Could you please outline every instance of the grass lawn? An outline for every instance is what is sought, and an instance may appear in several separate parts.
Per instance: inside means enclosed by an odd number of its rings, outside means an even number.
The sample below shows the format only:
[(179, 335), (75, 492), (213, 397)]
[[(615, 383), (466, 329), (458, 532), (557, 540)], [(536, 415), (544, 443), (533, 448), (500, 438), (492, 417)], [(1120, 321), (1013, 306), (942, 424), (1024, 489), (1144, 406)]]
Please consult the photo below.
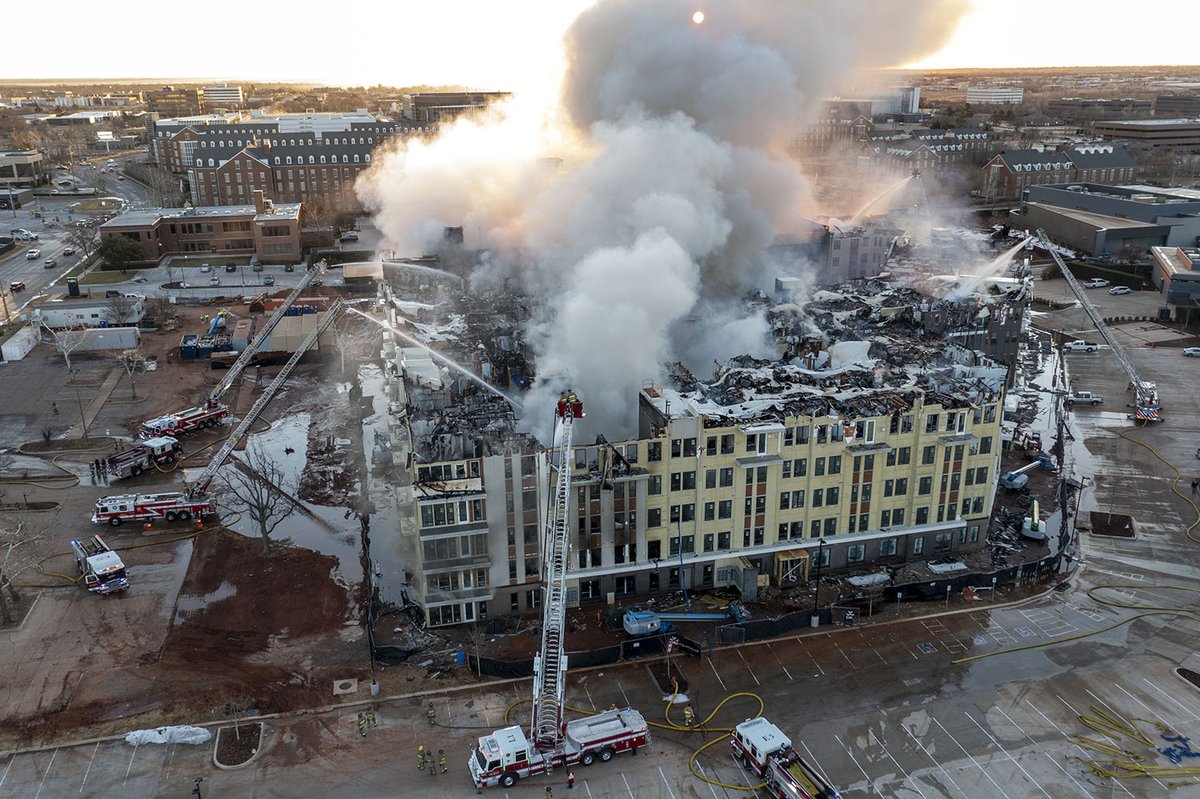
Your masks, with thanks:
[(99, 213), (114, 210), (119, 210), (123, 204), (120, 200), (114, 199), (110, 200), (106, 199), (98, 198), (72, 204), (71, 209), (76, 212), (83, 213)]
[(181, 257), (174, 257), (171, 261), (171, 268), (197, 268), (206, 263), (213, 267), (222, 267), (229, 264), (250, 266), (252, 256), (246, 255), (244, 256), (190, 256), (185, 259)]
[(131, 280), (137, 276), (135, 270), (130, 270), (127, 274), (123, 274), (119, 271), (103, 271), (96, 269), (83, 276), (79, 281), (80, 285), (87, 285), (110, 284), (123, 282)]

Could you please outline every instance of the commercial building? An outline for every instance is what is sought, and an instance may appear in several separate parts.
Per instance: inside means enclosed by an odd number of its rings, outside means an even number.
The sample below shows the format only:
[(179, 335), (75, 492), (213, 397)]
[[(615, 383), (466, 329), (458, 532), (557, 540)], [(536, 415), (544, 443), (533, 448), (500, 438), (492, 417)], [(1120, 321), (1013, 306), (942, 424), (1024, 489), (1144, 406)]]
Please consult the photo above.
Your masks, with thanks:
[(41, 152), (34, 150), (21, 150), (19, 151), (0, 151), (0, 189), (24, 187), (33, 187), (45, 183), (48, 179), (43, 164), (44, 158)]
[(1156, 118), (1136, 120), (1107, 120), (1094, 122), (1092, 128), (1094, 134), (1106, 140), (1116, 140), (1134, 142), (1149, 146), (1200, 148), (1200, 119), (1178, 118)]
[(1156, 117), (1171, 118), (1195, 118), (1200, 117), (1200, 94), (1159, 94), (1154, 101), (1154, 113)]
[(435, 125), (455, 119), (463, 114), (478, 111), (493, 103), (511, 96), (508, 92), (435, 92), (405, 94), (402, 99), (402, 112), (406, 120), (421, 125)]
[(1022, 199), (1029, 188), (1038, 185), (1074, 182), (1125, 183), (1135, 181), (1138, 171), (1137, 163), (1123, 146), (1107, 144), (1088, 144), (1057, 150), (1041, 148), (1004, 150), (981, 167), (980, 192), (989, 201)]
[(997, 86), (983, 85), (985, 86), (971, 86), (967, 89), (965, 99), (966, 103), (974, 105), (1021, 104), (1023, 100), (1023, 87)]
[(1151, 101), (1132, 98), (1111, 99), (1093, 98), (1062, 98), (1046, 102), (1045, 114), (1060, 120), (1083, 122), (1100, 119), (1117, 119), (1144, 118), (1150, 115), (1152, 108)]
[(1156, 288), (1162, 293), (1164, 305), (1175, 306), (1179, 308), (1196, 309), (1200, 308), (1200, 249), (1194, 246), (1178, 247), (1152, 246), (1150, 251), (1153, 262), (1151, 277)]
[[(820, 553), (822, 568), (836, 571), (947, 557), (983, 546), (998, 468), (1005, 369), (979, 354), (923, 331), (918, 318), (923, 297), (914, 290), (877, 284), (819, 294), (801, 311), (772, 311), (770, 319), (785, 355), (778, 361), (733, 358), (707, 383), (676, 364), (665, 381), (644, 387), (637, 397), (640, 421), (636, 437), (608, 442), (589, 431), (590, 443), (576, 445), (571, 460), (569, 604), (578, 605), (679, 588), (735, 586), (749, 596), (766, 579), (785, 584), (804, 575)], [(408, 595), (433, 627), (538, 610), (546, 493), (551, 464), (543, 448), (515, 425), (507, 402), (444, 369), (423, 350), (408, 348), (385, 332), (390, 453), (406, 474), (398, 488), (406, 562), (413, 565)], [(433, 306), (388, 300), (390, 320), (424, 319), (416, 328), (493, 385), (511, 388), (523, 351), (514, 297), (471, 298), (449, 313)]]
[(295, 263), (300, 261), (300, 204), (275, 204), (258, 193), (252, 205), (182, 208), (156, 208), (128, 210), (105, 222), (99, 229), (101, 237), (125, 236), (141, 244), (145, 262), (157, 263), (165, 255), (223, 255), (246, 254), (255, 255), (264, 263)]
[(1152, 247), (1195, 247), (1200, 235), (1200, 199), (1162, 190), (1083, 183), (1031, 187), (1028, 194), (1029, 228), (1044, 227), (1058, 243), (1091, 254), (1142, 254)]
[(204, 90), (200, 88), (177, 88), (167, 85), (158, 90), (144, 92), (143, 96), (148, 113), (155, 114), (166, 117), (176, 117), (201, 114), (203, 110)]
[(207, 86), (202, 89), (203, 97), (203, 105), (208, 108), (234, 109), (239, 108), (244, 104), (244, 95), (241, 86), (231, 86), (225, 84)]

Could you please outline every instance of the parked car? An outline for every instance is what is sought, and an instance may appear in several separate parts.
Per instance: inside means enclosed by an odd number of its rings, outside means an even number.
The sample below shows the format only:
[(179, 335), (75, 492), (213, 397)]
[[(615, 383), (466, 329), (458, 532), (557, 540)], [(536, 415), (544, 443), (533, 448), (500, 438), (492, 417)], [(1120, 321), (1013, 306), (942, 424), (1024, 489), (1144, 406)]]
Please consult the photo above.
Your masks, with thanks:
[(1190, 347), (1182, 350), (1182, 354), (1187, 357), (1200, 357), (1200, 347)]
[(263, 271), (263, 265), (259, 262), (257, 260), (253, 260), (251, 264), (253, 272), (259, 272)]
[(340, 236), (340, 241), (345, 242), (355, 242), (359, 240), (359, 236), (357, 232), (353, 231), (347, 231)]
[(1109, 291), (1109, 295), (1122, 295), (1127, 294), (1131, 292), (1131, 288), (1124, 286), (1113, 286)]
[(291, 273), (295, 271), (295, 266), (292, 264), (287, 264), (283, 267), (285, 272)]
[(1099, 347), (1097, 344), (1092, 343), (1081, 340), (1077, 340), (1066, 343), (1063, 347), (1064, 351), (1082, 351), (1086, 352), (1097, 351)]
[(64, 257), (68, 257), (73, 256), (76, 252), (74, 248), (70, 247), (65, 247), (62, 253)]
[(201, 265), (200, 271), (203, 273), (207, 273), (211, 271), (211, 265), (207, 263)]
[(275, 282), (273, 276), (269, 275), (265, 275), (262, 279), (263, 285), (274, 285)]
[(1095, 406), (1103, 403), (1103, 397), (1088, 391), (1077, 391), (1067, 395), (1066, 402), (1069, 404), (1089, 404)]
[(24, 282), (18, 281), (10, 282), (10, 291), (14, 293), (20, 292), (25, 290), (26, 286)]
[(235, 264), (230, 263), (225, 265), (225, 272), (230, 273), (236, 272), (237, 268)]
[(220, 286), (220, 278), (214, 275), (209, 278), (209, 286)]
[(1084, 282), (1083, 285), (1086, 288), (1101, 288), (1110, 286), (1110, 281), (1102, 278), (1093, 278)]
[(51, 258), (44, 261), (44, 268), (49, 269), (57, 267), (58, 263), (56, 259)]
[(27, 251), (25, 256), (27, 260), (35, 260), (41, 257), (41, 251), (35, 248)]
[(118, 178), (116, 178), (120, 181), (124, 181), (125, 179), (124, 175), (118, 175)]

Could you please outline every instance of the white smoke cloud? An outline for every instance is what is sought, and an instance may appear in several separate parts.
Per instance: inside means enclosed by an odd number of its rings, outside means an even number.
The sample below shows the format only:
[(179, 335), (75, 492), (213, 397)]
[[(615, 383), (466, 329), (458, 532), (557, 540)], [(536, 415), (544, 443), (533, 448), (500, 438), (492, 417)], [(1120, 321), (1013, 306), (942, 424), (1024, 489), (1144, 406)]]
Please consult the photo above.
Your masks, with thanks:
[[(358, 189), (391, 246), (404, 251), (424, 250), (439, 239), (444, 225), (462, 225), (469, 246), (496, 248), (504, 253), (485, 266), (486, 280), (508, 271), (546, 300), (527, 333), (534, 348), (539, 385), (525, 405), (538, 417), (568, 384), (580, 393), (589, 411), (589, 428), (615, 439), (634, 430), (637, 390), (661, 373), (660, 362), (679, 357), (694, 365), (744, 352), (767, 354), (765, 319), (735, 314), (736, 300), (748, 287), (769, 288), (765, 247), (811, 204), (807, 186), (785, 149), (805, 118), (852, 70), (892, 65), (916, 57), (940, 43), (962, 12), (958, 0), (842, 0), (836, 4), (822, 0), (728, 0), (708, 10), (704, 25), (692, 24), (693, 4), (679, 0), (644, 2), (601, 1), (578, 17), (564, 40), (568, 64), (558, 106), (508, 105), (482, 121), (459, 121), (433, 142), (408, 143), (376, 165)], [(546, 171), (538, 161), (547, 154), (564, 158), (562, 171)]]

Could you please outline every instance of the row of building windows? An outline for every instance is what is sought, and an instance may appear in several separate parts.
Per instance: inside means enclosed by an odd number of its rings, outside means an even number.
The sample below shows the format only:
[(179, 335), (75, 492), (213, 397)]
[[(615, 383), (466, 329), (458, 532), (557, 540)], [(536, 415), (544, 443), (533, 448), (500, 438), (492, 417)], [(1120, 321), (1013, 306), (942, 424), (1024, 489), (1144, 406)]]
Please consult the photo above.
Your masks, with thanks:
[(486, 533), (471, 535), (446, 537), (424, 541), (422, 547), (425, 562), (445, 560), (463, 557), (486, 556), (488, 552)]
[(473, 499), (421, 504), (421, 528), (430, 528), (475, 522), (486, 523), (485, 506), (485, 499)]

